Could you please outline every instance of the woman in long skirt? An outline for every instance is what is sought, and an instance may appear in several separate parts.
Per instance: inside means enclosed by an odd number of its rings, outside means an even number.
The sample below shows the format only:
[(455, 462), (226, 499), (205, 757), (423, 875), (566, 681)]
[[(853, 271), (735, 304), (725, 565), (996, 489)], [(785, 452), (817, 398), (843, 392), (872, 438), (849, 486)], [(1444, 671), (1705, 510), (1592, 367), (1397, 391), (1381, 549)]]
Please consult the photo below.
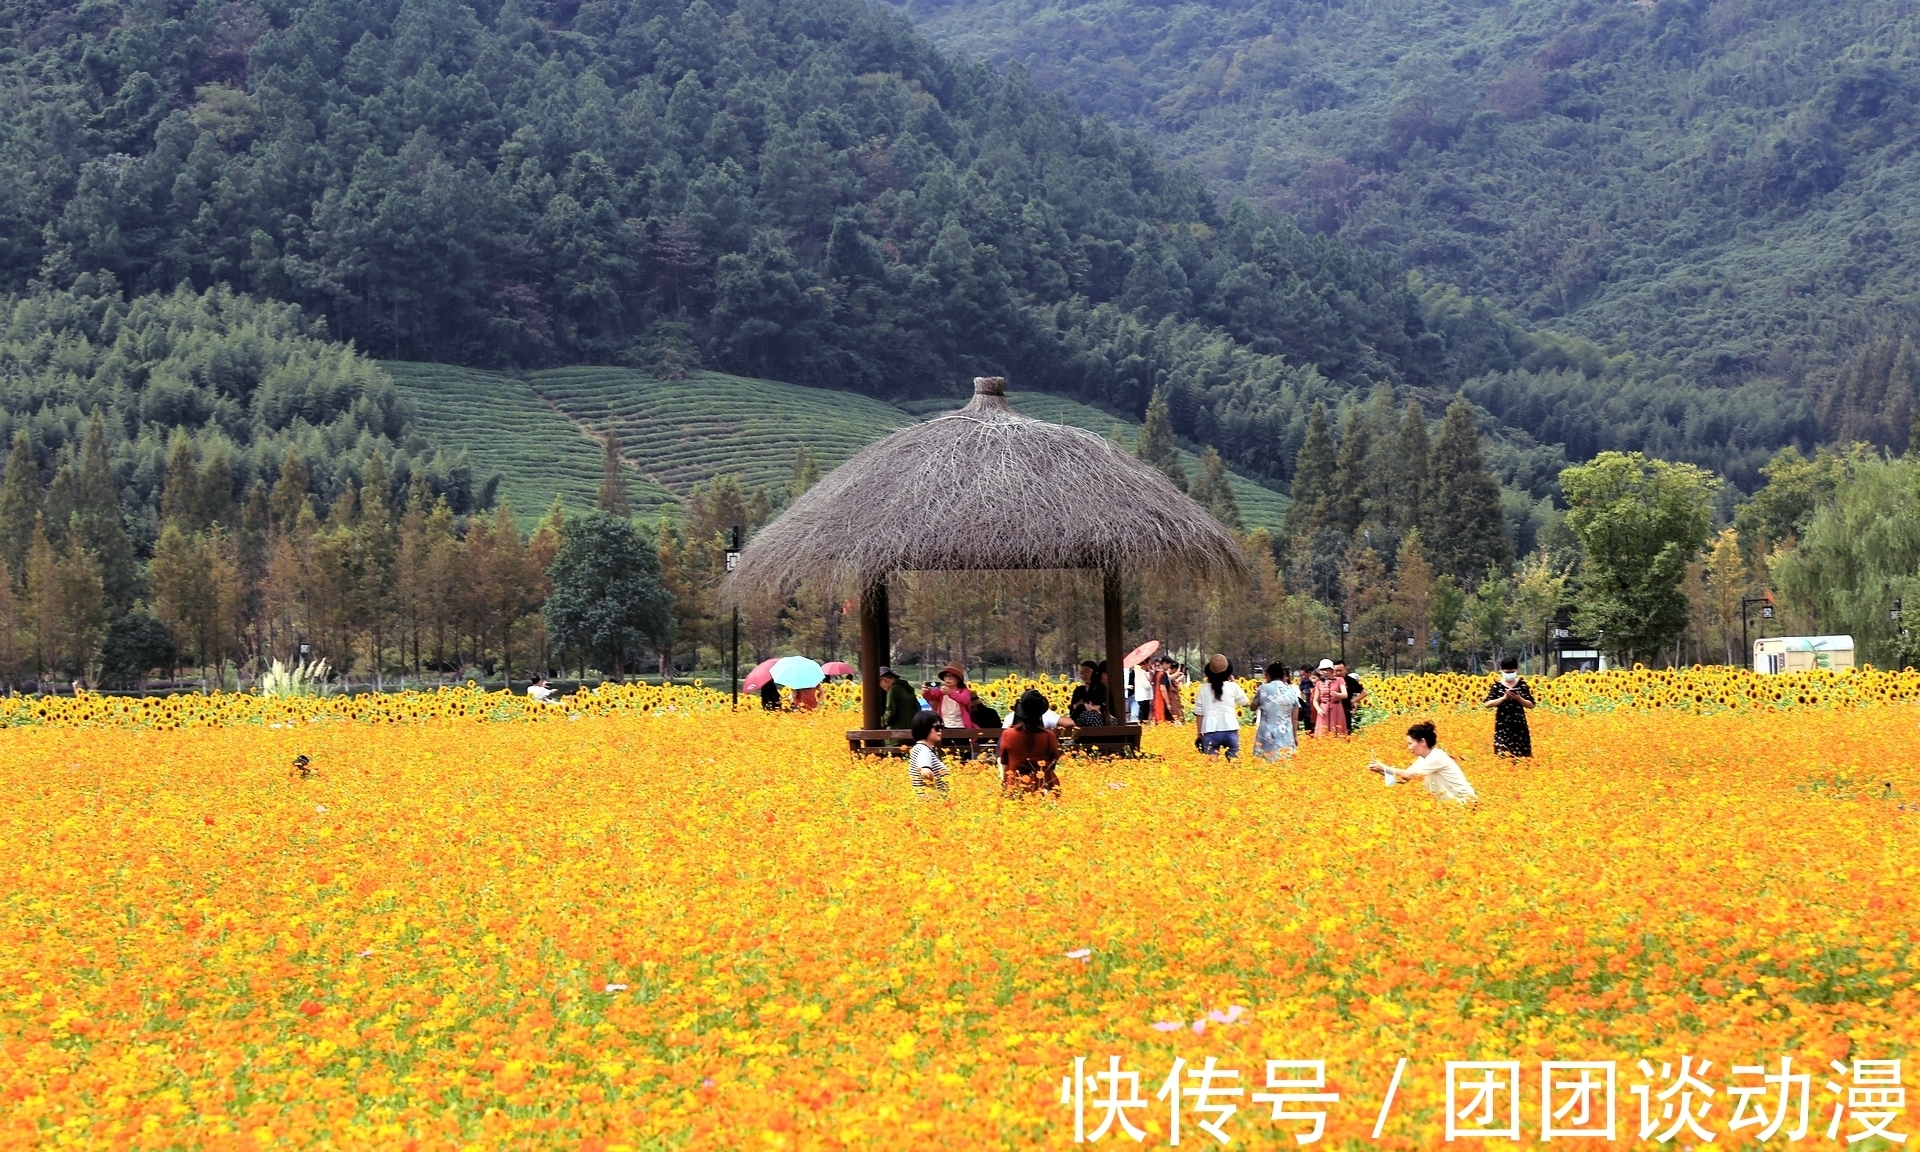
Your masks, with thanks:
[(1315, 714), (1314, 734), (1321, 737), (1350, 735), (1344, 704), (1347, 693), (1345, 678), (1336, 674), (1331, 660), (1323, 659), (1318, 668), (1319, 678), (1315, 684), (1313, 703)]

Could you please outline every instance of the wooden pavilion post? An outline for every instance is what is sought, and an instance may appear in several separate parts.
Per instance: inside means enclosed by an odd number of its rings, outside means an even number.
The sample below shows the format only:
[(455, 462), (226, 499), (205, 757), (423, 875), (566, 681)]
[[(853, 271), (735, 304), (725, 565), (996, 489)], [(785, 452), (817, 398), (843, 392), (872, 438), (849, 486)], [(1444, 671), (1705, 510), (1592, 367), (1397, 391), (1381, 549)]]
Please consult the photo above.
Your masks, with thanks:
[(870, 588), (862, 590), (860, 602), (860, 669), (862, 685), (862, 701), (863, 729), (872, 730), (879, 728), (884, 708), (884, 696), (879, 683), (879, 668), (890, 659), (890, 616), (887, 585), (883, 577)]
[(1125, 723), (1126, 713), (1122, 697), (1126, 680), (1121, 665), (1125, 655), (1123, 631), (1123, 597), (1121, 573), (1116, 566), (1103, 569), (1105, 634), (1107, 677), (1107, 710), (1117, 724)]

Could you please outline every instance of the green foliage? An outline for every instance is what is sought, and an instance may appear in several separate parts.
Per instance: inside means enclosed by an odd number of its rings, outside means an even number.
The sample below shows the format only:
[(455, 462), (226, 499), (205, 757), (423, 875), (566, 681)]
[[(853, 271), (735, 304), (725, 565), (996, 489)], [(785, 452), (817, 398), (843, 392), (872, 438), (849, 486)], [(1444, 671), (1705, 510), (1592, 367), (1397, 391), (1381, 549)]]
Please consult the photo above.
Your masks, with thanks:
[(1514, 557), (1501, 507), (1499, 485), (1485, 470), (1472, 408), (1463, 398), (1451, 404), (1429, 455), (1419, 518), (1422, 536), (1435, 571), (1452, 575), (1464, 584), (1477, 581), (1489, 570), (1505, 571)]
[(139, 684), (155, 669), (172, 669), (177, 654), (172, 637), (165, 624), (142, 606), (137, 606), (109, 623), (101, 653), (101, 682), (107, 687), (124, 687)]
[[(534, 512), (551, 506), (557, 498), (568, 510), (593, 510), (602, 476), (602, 448), (590, 432), (606, 423), (606, 412), (582, 412), (579, 423), (559, 411), (523, 376), (423, 363), (388, 361), (382, 363), (417, 427), (433, 444), (468, 461), (471, 475), (486, 476), (496, 498), (522, 512), (524, 529), (532, 526)], [(628, 475), (627, 489), (638, 515), (649, 520), (675, 501), (674, 494), (642, 476)]]
[(602, 481), (596, 497), (596, 509), (623, 519), (632, 519), (632, 507), (627, 491), (624, 463), (616, 436), (610, 429), (602, 434)]
[(1858, 458), (1808, 522), (1798, 547), (1782, 555), (1771, 568), (1776, 587), (1789, 607), (1808, 612), (1821, 632), (1852, 634), (1860, 660), (1886, 666), (1913, 662), (1916, 651), (1903, 623), (1892, 622), (1888, 613), (1896, 598), (1920, 606), (1920, 464), (1910, 459), (1888, 460), (1865, 456)]
[(1215, 449), (1210, 446), (1201, 454), (1198, 470), (1189, 495), (1223, 524), (1236, 530), (1244, 529), (1243, 518), (1236, 502), (1223, 460)]
[[(387, 454), (395, 490), (403, 490), (417, 472), (460, 513), (485, 505), (488, 496), (462, 458), (444, 456), (412, 430), (410, 416), (384, 372), (347, 346), (329, 341), (324, 325), (310, 324), (297, 306), (255, 301), (218, 287), (198, 294), (185, 290), (122, 301), (110, 287), (85, 276), (73, 290), (0, 299), (0, 434), (15, 442), (24, 433), (37, 484), (44, 489), (48, 524), (57, 539), (77, 513), (82, 539), (103, 561), (116, 613), (133, 600), (126, 565), (130, 560), (113, 540), (115, 505), (136, 547), (144, 551), (158, 535), (161, 489), (177, 436), (198, 461), (225, 460), (232, 501), (257, 482), (272, 483), (290, 453), (302, 458), (314, 497), (329, 504), (377, 451)], [(0, 518), (15, 516), (27, 483), (24, 473), (11, 489), (0, 480)], [(95, 441), (88, 429), (95, 409), (104, 416)]]
[(1286, 527), (1290, 535), (1298, 535), (1330, 526), (1332, 518), (1331, 502), (1334, 494), (1333, 482), (1336, 465), (1336, 457), (1325, 406), (1316, 402), (1309, 412), (1306, 434), (1295, 460), (1290, 494), (1291, 500)]
[(1735, 523), (1743, 540), (1761, 548), (1790, 544), (1803, 536), (1816, 511), (1829, 501), (1865, 455), (1858, 452), (1843, 456), (1822, 449), (1810, 460), (1792, 447), (1781, 450), (1761, 471), (1767, 482), (1737, 511)]
[[(1018, 62), (1038, 83), (1148, 135), (1176, 158), (1192, 162), (1224, 193), (1282, 206), (1319, 232), (1345, 235), (1467, 293), (1458, 326), (1441, 325), (1454, 372), (1464, 378), (1521, 367), (1493, 314), (1504, 308), (1529, 325), (1550, 324), (1666, 362), (1690, 386), (1766, 380), (1768, 415), (1794, 415), (1799, 370), (1848, 359), (1865, 315), (1912, 316), (1920, 280), (1914, 137), (1920, 119), (1909, 12), (1900, 0), (1808, 5), (1781, 0), (1672, 0), (1634, 4), (1520, 0), (1502, 4), (1175, 0), (904, 0), (919, 25), (945, 47), (993, 62)], [(1576, 419), (1605, 442), (1568, 451), (1575, 461), (1607, 448), (1669, 451)], [(1694, 453), (1719, 442), (1702, 433), (1689, 444)]]
[(561, 544), (550, 568), (552, 591), (542, 610), (549, 635), (558, 648), (578, 653), (600, 668), (623, 673), (628, 663), (649, 642), (672, 634), (671, 597), (661, 584), (659, 556), (652, 542), (643, 537), (630, 520), (603, 511), (567, 519), (561, 529)]
[[(0, 210), (0, 288), (106, 273), (135, 293), (220, 283), (304, 305), (362, 347), (409, 358), (472, 363), (623, 361), (670, 379), (701, 366), (885, 395), (931, 395), (974, 373), (1019, 368), (1024, 385), (1071, 392), (1099, 350), (1097, 337), (1056, 311), (1066, 304), (1223, 331), (1260, 354), (1287, 354), (1348, 385), (1379, 374), (1424, 382), (1434, 349), (1421, 340), (1416, 302), (1392, 262), (1303, 234), (1279, 217), (1241, 204), (1223, 216), (1193, 171), (1156, 164), (1146, 145), (1041, 94), (1027, 76), (945, 58), (898, 17), (854, 0), (652, 0), (540, 11), (292, 2), (271, 11), (147, 7), (76, 17), (19, 5), (9, 21), (24, 47), (1, 61), (0, 180), (35, 191)], [(1151, 388), (1105, 401), (1142, 412)], [(1211, 443), (1210, 432), (1176, 411), (1176, 427)]]
[(1188, 490), (1188, 479), (1179, 457), (1167, 404), (1163, 397), (1157, 393), (1148, 405), (1134, 450), (1137, 457), (1161, 471), (1182, 493)]
[(1697, 559), (1710, 534), (1712, 498), (1719, 481), (1695, 466), (1650, 459), (1642, 455), (1606, 452), (1588, 464), (1568, 469), (1560, 479), (1569, 504), (1567, 523), (1585, 550), (1579, 593), (1579, 626), (1623, 663), (1639, 658), (1652, 660), (1688, 627), (1689, 603), (1681, 584), (1689, 563)]

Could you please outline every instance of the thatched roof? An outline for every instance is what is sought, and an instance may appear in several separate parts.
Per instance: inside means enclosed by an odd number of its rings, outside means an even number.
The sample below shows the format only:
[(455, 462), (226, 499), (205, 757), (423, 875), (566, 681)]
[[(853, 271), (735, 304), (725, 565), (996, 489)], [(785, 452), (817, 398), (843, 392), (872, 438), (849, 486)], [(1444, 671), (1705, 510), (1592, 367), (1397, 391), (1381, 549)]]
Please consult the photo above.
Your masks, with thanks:
[(1239, 581), (1248, 569), (1233, 534), (1156, 470), (1094, 433), (1019, 416), (1007, 403), (1001, 378), (979, 378), (968, 406), (902, 430), (864, 449), (820, 481), (750, 542), (730, 583), (733, 596), (789, 589), (804, 579), (821, 579), (864, 590), (895, 572), (919, 570), (969, 571), (1028, 569), (1117, 568), (1128, 571), (1177, 569), (1214, 579)]

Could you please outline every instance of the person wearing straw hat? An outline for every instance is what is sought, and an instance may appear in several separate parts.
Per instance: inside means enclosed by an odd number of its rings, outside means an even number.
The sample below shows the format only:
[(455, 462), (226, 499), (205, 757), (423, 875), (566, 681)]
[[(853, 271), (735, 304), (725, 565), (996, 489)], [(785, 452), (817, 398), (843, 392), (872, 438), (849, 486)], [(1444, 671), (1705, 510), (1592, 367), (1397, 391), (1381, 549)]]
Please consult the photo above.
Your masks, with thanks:
[(1249, 701), (1244, 691), (1232, 677), (1232, 665), (1225, 655), (1216, 653), (1209, 660), (1206, 667), (1206, 684), (1197, 690), (1194, 708), (1201, 752), (1210, 756), (1224, 749), (1228, 761), (1236, 759), (1240, 750), (1240, 710), (1248, 706)]
[(940, 672), (940, 685), (927, 687), (924, 694), (930, 708), (940, 717), (943, 726), (949, 728), (977, 728), (971, 714), (975, 696), (966, 686), (964, 669), (955, 664), (949, 664)]

